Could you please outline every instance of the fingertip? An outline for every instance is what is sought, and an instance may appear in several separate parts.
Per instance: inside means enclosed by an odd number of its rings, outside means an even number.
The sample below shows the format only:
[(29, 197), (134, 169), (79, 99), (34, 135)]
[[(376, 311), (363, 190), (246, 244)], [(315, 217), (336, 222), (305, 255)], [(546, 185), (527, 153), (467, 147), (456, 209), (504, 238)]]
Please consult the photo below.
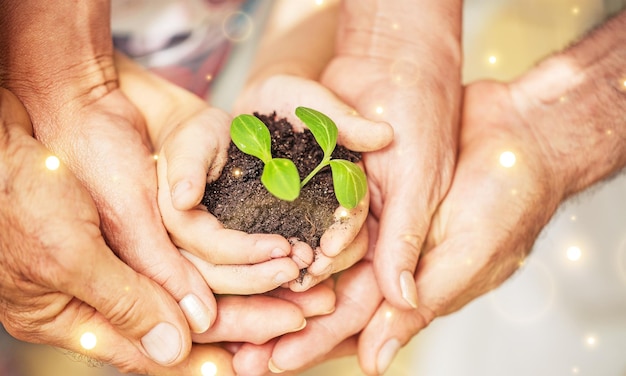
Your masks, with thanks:
[(179, 303), (179, 304), (190, 326), (190, 329), (195, 333), (204, 333), (209, 329), (215, 319), (215, 315), (203, 301), (199, 297), (194, 294), (187, 294)]
[(198, 194), (198, 190), (194, 185), (191, 180), (182, 180), (173, 184), (173, 187), (171, 193), (172, 204), (175, 209), (181, 211), (189, 210), (199, 204), (202, 198), (202, 196)]

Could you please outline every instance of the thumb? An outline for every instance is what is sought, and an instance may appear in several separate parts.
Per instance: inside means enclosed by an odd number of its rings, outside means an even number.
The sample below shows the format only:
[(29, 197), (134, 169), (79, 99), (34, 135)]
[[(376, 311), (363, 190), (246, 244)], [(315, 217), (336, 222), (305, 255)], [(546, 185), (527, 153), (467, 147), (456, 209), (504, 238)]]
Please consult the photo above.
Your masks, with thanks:
[(199, 204), (203, 196), (206, 183), (219, 177), (222, 168), (227, 158), (227, 152), (230, 141), (228, 130), (230, 119), (226, 113), (218, 109), (212, 108), (206, 108), (176, 128), (165, 143), (160, 156), (167, 160), (167, 182), (171, 192), (171, 198), (174, 208), (178, 210), (188, 210)]
[[(108, 359), (112, 356), (120, 356), (123, 342), (131, 344), (145, 356), (161, 365), (169, 365), (179, 362), (186, 357), (190, 350), (191, 344), (190, 334), (185, 318), (176, 302), (165, 290), (148, 278), (137, 273), (117, 258), (102, 240), (97, 249), (90, 251), (91, 257), (81, 254), (82, 258), (89, 257), (74, 265), (95, 265), (90, 269), (74, 270), (64, 279), (67, 283), (59, 288), (93, 307), (99, 313), (90, 317), (83, 317), (84, 322), (75, 329), (84, 332), (92, 330), (107, 332), (109, 340), (122, 341), (118, 350), (112, 350), (119, 346), (116, 342), (111, 342), (111, 349), (101, 349), (100, 358)], [(118, 338), (115, 333), (119, 333), (124, 338)], [(76, 347), (71, 342), (69, 348)], [(81, 334), (73, 332), (74, 336)], [(79, 313), (84, 311), (83, 307)]]
[(342, 101), (331, 91), (317, 82), (300, 77), (284, 75), (277, 75), (269, 78), (256, 90), (250, 90), (238, 100), (235, 106), (236, 113), (249, 112), (247, 113), (258, 112), (264, 114), (270, 114), (274, 112), (279, 116), (286, 119), (297, 128), (303, 129), (302, 122), (295, 116), (295, 107), (304, 106), (320, 111), (332, 119), (338, 127), (338, 133), (339, 143), (352, 151), (363, 152), (378, 150), (391, 143), (393, 136), (393, 130), (388, 123), (368, 120), (360, 116), (355, 109), (347, 105)]

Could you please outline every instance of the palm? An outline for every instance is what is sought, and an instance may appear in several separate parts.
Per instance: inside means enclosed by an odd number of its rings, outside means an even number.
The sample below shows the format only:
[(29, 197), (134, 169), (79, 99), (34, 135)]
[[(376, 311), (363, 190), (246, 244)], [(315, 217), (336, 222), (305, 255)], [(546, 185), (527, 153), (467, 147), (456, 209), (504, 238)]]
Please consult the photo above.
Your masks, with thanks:
[(396, 66), (394, 61), (382, 59), (347, 57), (336, 57), (324, 72), (323, 83), (333, 90), (347, 103), (354, 106), (364, 117), (388, 122), (394, 128), (394, 141), (384, 149), (364, 155), (364, 162), (370, 185), (373, 232), (378, 238), (376, 243), (380, 245), (374, 255), (375, 270), (385, 296), (396, 306), (407, 306), (397, 293), (397, 278), (402, 270), (413, 272), (424, 239), (430, 224), (430, 219), (449, 187), (456, 155), (458, 106), (460, 83), (434, 77), (415, 77), (417, 72), (390, 72), (390, 67)]

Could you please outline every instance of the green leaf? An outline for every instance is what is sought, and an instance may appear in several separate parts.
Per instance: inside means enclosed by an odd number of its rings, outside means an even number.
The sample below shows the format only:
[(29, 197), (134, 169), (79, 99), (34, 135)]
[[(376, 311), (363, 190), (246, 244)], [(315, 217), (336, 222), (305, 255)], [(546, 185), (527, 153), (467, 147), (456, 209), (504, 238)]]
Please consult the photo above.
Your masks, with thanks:
[(305, 107), (297, 107), (295, 112), (299, 119), (304, 122), (307, 127), (312, 133), (317, 142), (321, 147), (324, 152), (324, 159), (329, 159), (336, 145), (338, 136), (338, 130), (336, 124), (326, 115), (318, 111)]
[(365, 174), (358, 165), (346, 160), (337, 159), (330, 162), (332, 173), (334, 190), (338, 201), (343, 207), (350, 209), (354, 208), (363, 198), (367, 191), (367, 180)]
[(243, 114), (234, 118), (231, 124), (230, 130), (231, 138), (237, 147), (243, 152), (261, 159), (265, 164), (272, 159), (271, 152), (271, 137), (268, 129), (262, 121), (253, 115)]
[(300, 177), (296, 166), (291, 160), (283, 158), (274, 158), (265, 164), (263, 172), (261, 177), (261, 181), (270, 193), (282, 200), (291, 201), (295, 200), (299, 196), (300, 190)]

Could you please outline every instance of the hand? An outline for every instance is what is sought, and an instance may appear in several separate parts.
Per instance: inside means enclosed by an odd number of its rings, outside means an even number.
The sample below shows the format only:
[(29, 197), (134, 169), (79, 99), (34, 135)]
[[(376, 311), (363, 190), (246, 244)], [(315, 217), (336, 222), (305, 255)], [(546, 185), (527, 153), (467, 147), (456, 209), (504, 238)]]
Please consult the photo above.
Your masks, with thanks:
[[(366, 314), (374, 311), (362, 308), (352, 310), (357, 316), (350, 318), (358, 328), (344, 328), (347, 319), (332, 315), (318, 319), (330, 321), (323, 326), (337, 328), (329, 338), (317, 338), (316, 351), (310, 351), (310, 342), (298, 333), (286, 335), (282, 340), (289, 347), (274, 347), (271, 360), (281, 369), (297, 369), (359, 331), (358, 324), (366, 325), (359, 337), (358, 350), (361, 366), (366, 374), (381, 374), (387, 368), (397, 351), (436, 317), (456, 311), (471, 300), (497, 286), (520, 266), (540, 230), (554, 211), (561, 197), (559, 190), (545, 184), (553, 171), (544, 162), (542, 147), (524, 125), (523, 120), (510, 99), (507, 86), (489, 83), (471, 85), (466, 91), (459, 163), (451, 188), (433, 219), (433, 223), (416, 275), (417, 287), (421, 302), (419, 308), (410, 310), (399, 310), (386, 301), (379, 305), (381, 298), (356, 293), (356, 281), (349, 281), (346, 290), (352, 292), (351, 300), (375, 309), (373, 317)], [(499, 164), (500, 153), (511, 150), (517, 157), (517, 163), (510, 170)], [(345, 302), (338, 292), (336, 313), (343, 311)], [(361, 285), (376, 282), (371, 274)], [(303, 333), (314, 328), (312, 321)]]
[[(352, 150), (366, 152), (384, 147), (391, 141), (391, 133), (387, 124), (368, 121), (355, 115), (354, 111), (339, 100), (328, 90), (315, 81), (290, 75), (273, 75), (250, 83), (235, 105), (235, 113), (271, 113), (275, 111), (278, 117), (287, 119), (299, 132), (305, 127), (294, 113), (295, 108), (300, 105), (313, 108), (326, 114), (337, 124), (339, 131), (339, 143)], [(307, 274), (303, 281), (291, 282), (290, 287), (296, 291), (303, 291), (339, 271), (346, 269), (362, 258), (366, 250), (367, 240), (367, 229), (363, 226), (369, 206), (369, 193), (358, 206), (347, 213), (348, 220), (332, 226), (325, 232), (320, 241), (320, 250), (315, 260), (307, 269)], [(337, 212), (346, 210), (340, 207)]]
[(460, 64), (460, 1), (427, 2), (399, 1), (387, 2), (369, 0), (367, 1), (344, 1), (335, 56), (324, 71), (321, 82), (337, 94), (344, 102), (353, 107), (365, 118), (390, 123), (394, 132), (394, 142), (384, 149), (364, 155), (364, 163), (368, 176), (371, 195), (370, 210), (378, 225), (372, 227), (371, 241), (376, 247), (374, 266), (379, 283), (385, 297), (393, 306), (406, 309), (419, 306), (413, 275), (433, 214), (449, 188), (456, 158), (459, 110), (461, 97)]
[[(416, 275), (416, 281), (421, 304), (417, 310), (401, 311), (383, 303), (359, 338), (359, 356), (363, 369), (369, 374), (380, 373), (386, 368), (396, 351), (435, 318), (456, 311), (475, 298), (496, 287), (520, 267), (540, 231), (552, 215), (563, 196), (563, 189), (550, 177), (554, 175), (554, 166), (549, 165), (542, 140), (538, 140), (511, 98), (508, 86), (494, 83), (477, 83), (467, 87), (465, 98), (459, 162), (451, 188), (435, 216)], [(510, 169), (500, 164), (499, 159), (503, 152), (513, 152), (516, 158), (515, 163)], [(394, 319), (387, 319), (389, 311)]]
[(46, 170), (46, 158), (52, 154), (32, 137), (32, 129), (27, 113), (17, 98), (2, 88), (0, 94), (0, 113), (2, 120), (0, 136), (3, 146), (0, 155), (1, 173), (0, 210), (0, 287), (0, 320), (10, 334), (22, 340), (62, 347), (76, 352), (87, 353), (80, 345), (81, 336), (88, 332), (96, 334), (99, 345), (89, 350), (88, 355), (128, 370), (137, 370), (180, 362), (190, 349), (191, 342), (184, 316), (177, 307), (175, 300), (153, 281), (134, 271), (118, 259), (105, 243), (100, 231), (100, 220), (93, 201), (87, 191), (62, 163), (57, 170)]
[(298, 332), (290, 333), (261, 345), (248, 344), (243, 346), (235, 355), (233, 359), (234, 367), (238, 374), (253, 375), (265, 375), (269, 369), (276, 373), (287, 371), (293, 372), (305, 369), (331, 358), (353, 354), (356, 352), (357, 335), (367, 323), (382, 300), (382, 295), (378, 289), (371, 262), (367, 260), (363, 260), (339, 274), (335, 285), (336, 303), (336, 310), (328, 315), (307, 319), (307, 327)]
[(278, 235), (250, 234), (227, 229), (200, 204), (207, 181), (215, 180), (219, 175), (226, 160), (227, 149), (230, 143), (229, 127), (231, 118), (219, 109), (211, 108), (198, 97), (162, 79), (150, 74), (126, 58), (117, 55), (116, 64), (120, 72), (120, 80), (122, 89), (140, 109), (147, 123), (148, 132), (154, 146), (159, 151), (157, 165), (159, 206), (164, 223), (174, 243), (182, 250), (182, 254), (198, 269), (214, 292), (222, 294), (250, 294), (268, 291), (298, 277), (299, 266), (288, 257), (291, 252), (291, 246), (287, 240)]

